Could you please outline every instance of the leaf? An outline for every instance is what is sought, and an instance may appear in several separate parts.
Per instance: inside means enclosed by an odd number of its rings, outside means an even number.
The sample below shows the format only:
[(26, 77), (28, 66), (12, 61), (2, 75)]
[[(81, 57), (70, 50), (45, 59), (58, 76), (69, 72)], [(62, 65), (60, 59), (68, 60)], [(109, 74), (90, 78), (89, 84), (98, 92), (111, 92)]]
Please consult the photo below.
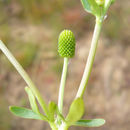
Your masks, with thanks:
[(68, 125), (72, 124), (77, 121), (83, 116), (84, 112), (84, 103), (82, 98), (78, 98), (76, 99), (72, 102), (72, 103), (70, 107), (69, 112), (66, 118), (67, 124), (70, 124)]
[(77, 126), (88, 127), (97, 127), (101, 126), (105, 124), (105, 120), (103, 119), (93, 119), (91, 120), (80, 120), (73, 124), (73, 125)]
[(37, 105), (36, 100), (30, 88), (29, 87), (25, 87), (25, 91), (27, 92), (30, 103), (31, 107), (34, 112), (38, 114), (39, 113), (40, 113)]
[(19, 117), (30, 119), (37, 119), (42, 120), (42, 118), (37, 114), (31, 110), (26, 108), (14, 106), (10, 106), (12, 107), (9, 107), (9, 110), (15, 115)]
[(89, 2), (87, 1), (89, 0), (81, 0), (82, 6), (83, 4), (84, 9), (90, 13), (92, 13), (91, 7)]
[(101, 9), (100, 8), (95, 1), (96, 0), (81, 0), (81, 2), (85, 10), (90, 13), (96, 16), (99, 14)]
[(58, 106), (56, 108), (56, 113), (61, 120), (65, 122), (65, 118), (64, 117), (60, 112)]
[(27, 92), (30, 103), (31, 107), (33, 112), (37, 113), (43, 120), (48, 121), (47, 117), (40, 113), (39, 109), (37, 105), (35, 97), (32, 92), (30, 88), (29, 87), (25, 87), (25, 91)]
[(48, 106), (48, 107), (50, 114), (50, 118), (53, 122), (54, 121), (54, 117), (57, 107), (56, 103), (51, 101)]
[(116, 0), (111, 0), (111, 4), (113, 4), (115, 1)]

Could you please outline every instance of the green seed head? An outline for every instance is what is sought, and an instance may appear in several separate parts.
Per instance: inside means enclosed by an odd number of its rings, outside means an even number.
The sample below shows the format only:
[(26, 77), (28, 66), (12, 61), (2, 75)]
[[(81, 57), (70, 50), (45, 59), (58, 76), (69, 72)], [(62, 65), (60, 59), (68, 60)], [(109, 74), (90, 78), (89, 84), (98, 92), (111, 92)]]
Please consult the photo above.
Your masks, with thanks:
[(66, 57), (70, 58), (74, 56), (75, 52), (75, 38), (73, 32), (69, 30), (65, 30), (61, 32), (59, 36), (58, 43), (58, 51), (60, 56), (62, 57)]

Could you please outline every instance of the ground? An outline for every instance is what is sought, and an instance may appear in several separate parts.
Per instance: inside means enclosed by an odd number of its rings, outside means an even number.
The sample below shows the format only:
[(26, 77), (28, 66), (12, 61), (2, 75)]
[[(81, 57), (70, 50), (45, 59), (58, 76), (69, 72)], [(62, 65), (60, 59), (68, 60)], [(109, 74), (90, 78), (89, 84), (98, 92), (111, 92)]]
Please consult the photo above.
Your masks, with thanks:
[[(3, 35), (2, 39), (7, 42), (8, 47), (23, 65), (30, 76), (35, 83), (42, 94), (46, 102), (49, 102), (51, 100), (57, 102), (60, 79), (62, 68), (63, 59), (58, 56), (57, 49), (57, 37), (63, 27), (71, 28), (75, 32), (76, 38), (76, 54), (74, 58), (69, 60), (69, 67), (66, 88), (65, 87), (64, 111), (64, 115), (66, 115), (70, 104), (74, 98), (78, 89), (85, 65), (89, 51), (93, 31), (94, 23), (90, 24), (92, 19), (94, 18), (90, 18), (90, 23), (86, 17), (90, 17), (89, 15), (85, 16), (86, 15), (82, 8), (76, 5), (76, 6), (69, 11), (63, 11), (65, 23), (63, 22), (61, 26), (55, 29), (54, 25), (48, 26), (45, 22), (36, 24), (26, 21), (22, 21), (14, 17), (8, 21), (7, 27), (4, 26), (4, 30), (7, 29), (10, 34)], [(129, 26), (129, 11), (128, 5), (129, 1), (125, 0), (125, 2), (118, 3), (114, 5), (112, 9), (113, 13), (110, 10), (108, 17), (105, 22), (103, 26), (103, 31), (100, 38), (97, 51), (95, 60), (92, 71), (87, 88), (84, 95), (85, 107), (86, 112), (83, 118), (103, 118), (106, 120), (106, 124), (99, 128), (87, 128), (71, 127), (70, 130), (86, 130), (84, 129), (93, 130), (129, 130), (130, 128), (130, 103), (129, 105), (130, 99), (130, 63)], [(41, 121), (29, 120), (18, 118), (14, 116), (9, 112), (8, 107), (9, 105), (13, 105), (30, 107), (24, 88), (26, 85), (22, 78), (8, 62), (5, 57), (1, 53), (0, 62), (0, 117), (1, 115), (0, 124), (0, 130), (44, 130), (42, 129), (48, 130), (50, 129), (47, 123)], [(25, 46), (25, 48), (28, 43), (32, 45), (31, 47), (36, 47), (36, 50), (30, 52), (32, 55), (27, 56), (26, 51), (19, 52)], [(125, 11), (125, 15), (117, 15), (119, 10), (123, 14)], [(75, 11), (78, 13), (75, 16)], [(19, 46), (22, 43), (23, 47)], [(20, 8), (14, 8), (18, 10)], [(126, 2), (128, 4), (123, 4)], [(16, 15), (14, 10), (14, 14)], [(76, 26), (80, 26), (79, 28)], [(29, 51), (30, 49), (26, 50)]]

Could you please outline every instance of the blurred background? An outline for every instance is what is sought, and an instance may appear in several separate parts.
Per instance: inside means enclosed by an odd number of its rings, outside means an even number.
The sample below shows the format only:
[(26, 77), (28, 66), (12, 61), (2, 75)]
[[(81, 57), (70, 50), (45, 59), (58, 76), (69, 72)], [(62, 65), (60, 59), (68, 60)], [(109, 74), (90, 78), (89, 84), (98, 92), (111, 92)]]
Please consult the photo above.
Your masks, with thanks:
[[(85, 65), (89, 50), (95, 21), (93, 16), (85, 12), (79, 0), (12, 0), (0, 0), (0, 37), (19, 61), (29, 74), (42, 93), (42, 94), (47, 103), (51, 100), (57, 102), (60, 79), (62, 69), (63, 59), (58, 56), (57, 49), (57, 41), (59, 33), (64, 29), (71, 29), (74, 33), (76, 37), (76, 54), (74, 58), (70, 60), (67, 82), (65, 90), (64, 109), (64, 116), (67, 113), (69, 106), (74, 98), (78, 89)], [(97, 53), (90, 79), (84, 96), (86, 111), (83, 118), (91, 119), (92, 118), (102, 118), (106, 119), (106, 124), (99, 128), (89, 128), (71, 127), (70, 130), (130, 130), (130, 0), (117, 0), (109, 10), (107, 18), (104, 23), (103, 28), (99, 42)], [(41, 121), (30, 120), (18, 118), (12, 115), (8, 110), (8, 106), (13, 105), (28, 107), (29, 109), (29, 102), (23, 87), (27, 86), (21, 77), (12, 66), (3, 54), (0, 51), (0, 130), (50, 130), (48, 124)]]

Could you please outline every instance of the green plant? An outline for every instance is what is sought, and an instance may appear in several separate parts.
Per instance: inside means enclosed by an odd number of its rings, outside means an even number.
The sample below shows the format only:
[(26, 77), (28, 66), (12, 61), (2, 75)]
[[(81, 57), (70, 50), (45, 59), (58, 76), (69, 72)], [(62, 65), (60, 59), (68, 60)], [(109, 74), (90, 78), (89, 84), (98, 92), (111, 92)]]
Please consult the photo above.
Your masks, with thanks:
[[(96, 23), (94, 33), (90, 50), (88, 58), (81, 83), (79, 87), (79, 89), (76, 96), (69, 109), (69, 111), (66, 117), (63, 116), (62, 111), (63, 107), (63, 103), (64, 89), (66, 80), (67, 72), (68, 60), (74, 56), (75, 50), (75, 39), (74, 35), (71, 31), (67, 30), (65, 30), (60, 34), (58, 42), (58, 51), (60, 55), (60, 56), (64, 58), (64, 62), (63, 69), (60, 86), (59, 95), (58, 105), (54, 102), (51, 101), (48, 105), (46, 104), (38, 90), (22, 67), (13, 56), (3, 43), (4, 42), (0, 41), (0, 48), (17, 70), (23, 78), (27, 84), (28, 85), (25, 89), (28, 95), (30, 103), (30, 105), (32, 109), (28, 109), (20, 107), (12, 106), (10, 107), (10, 111), (17, 116), (25, 118), (42, 120), (47, 121), (52, 129), (53, 130), (68, 130), (69, 127), (73, 125), (77, 126), (90, 127), (98, 127), (104, 124), (106, 120), (102, 119), (82, 120), (81, 119), (84, 113), (84, 106), (83, 95), (86, 88), (91, 71), (94, 60), (98, 42), (99, 37), (101, 30), (102, 25), (104, 20), (106, 16), (107, 11), (110, 6), (114, 1), (115, 0), (81, 0), (83, 6), (86, 11), (92, 14), (96, 17)], [(40, 113), (36, 100), (36, 98), (44, 112), (44, 114)]]

